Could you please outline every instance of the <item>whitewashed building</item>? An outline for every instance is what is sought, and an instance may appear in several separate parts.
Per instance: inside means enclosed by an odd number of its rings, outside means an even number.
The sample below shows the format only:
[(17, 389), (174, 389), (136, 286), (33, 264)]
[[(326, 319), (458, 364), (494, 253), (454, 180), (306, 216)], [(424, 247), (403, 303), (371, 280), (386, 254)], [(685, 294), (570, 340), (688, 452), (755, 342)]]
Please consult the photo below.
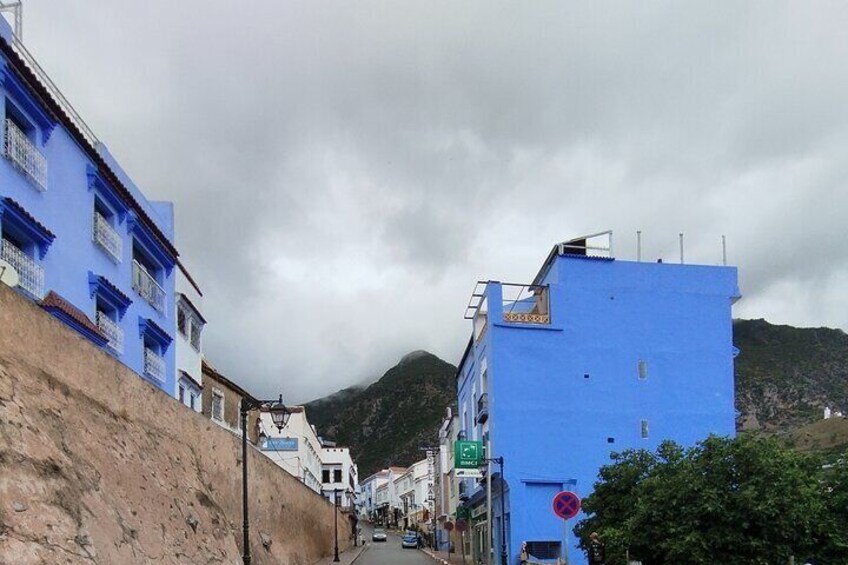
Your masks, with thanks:
[(176, 374), (174, 395), (181, 403), (198, 412), (202, 410), (201, 392), (203, 388), (202, 371), (202, 342), (201, 335), (206, 322), (202, 312), (202, 291), (182, 264), (178, 263), (176, 282), (175, 314), (177, 329), (175, 342)]
[(353, 511), (356, 507), (359, 490), (358, 472), (357, 467), (351, 457), (349, 448), (325, 444), (320, 453), (322, 470), (322, 493), (329, 501), (334, 502), (337, 490), (339, 497), (339, 506)]
[(279, 466), (300, 480), (308, 487), (318, 493), (322, 493), (322, 483), (321, 442), (315, 429), (308, 421), (305, 409), (301, 406), (289, 407), (291, 415), (287, 424), (280, 432), (274, 425), (268, 412), (261, 412), (259, 446), (263, 453)]
[(359, 507), (361, 516), (370, 520), (375, 519), (375, 510), (377, 501), (376, 496), (376, 489), (388, 483), (389, 469), (384, 469), (369, 476), (360, 483), (360, 490)]

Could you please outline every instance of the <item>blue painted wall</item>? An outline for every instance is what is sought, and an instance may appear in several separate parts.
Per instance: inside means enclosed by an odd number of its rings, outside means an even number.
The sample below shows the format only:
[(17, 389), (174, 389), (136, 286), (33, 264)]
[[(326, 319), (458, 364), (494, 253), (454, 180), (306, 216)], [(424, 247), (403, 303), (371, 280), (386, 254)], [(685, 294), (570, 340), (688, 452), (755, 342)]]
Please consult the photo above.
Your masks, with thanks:
[[(95, 163), (90, 154), (68, 132), (60, 121), (54, 120), (55, 126), (51, 128), (37, 128), (33, 138), (39, 151), (46, 157), (48, 174), (47, 189), (41, 192), (4, 154), (0, 159), (0, 198), (11, 197), (39, 222), (53, 232), (55, 239), (43, 258), (36, 258), (45, 271), (45, 293), (53, 290), (86, 314), (90, 320), (95, 321), (95, 302), (89, 283), (89, 272), (106, 278), (133, 301), (118, 322), (124, 333), (124, 353), (120, 355), (112, 352), (120, 361), (140, 374), (143, 370), (143, 353), (139, 319), (150, 319), (171, 337), (175, 334), (174, 302), (175, 268), (165, 272), (160, 282), (166, 293), (165, 312), (161, 314), (132, 289), (132, 254), (134, 236), (130, 230), (132, 213), (114, 221), (114, 227), (123, 241), (123, 254), (119, 263), (113, 260), (92, 239), (95, 195), (99, 193), (106, 204), (120, 198), (114, 188), (106, 184), (93, 189), (91, 174)], [(171, 240), (173, 232), (172, 212), (169, 205), (149, 203), (133, 184), (139, 204), (148, 211), (160, 230)], [(5, 136), (6, 118), (12, 105), (29, 120), (36, 121), (27, 111), (19, 93), (14, 93), (4, 86), (0, 86), (0, 136)], [(165, 350), (166, 378), (164, 383), (152, 382), (167, 392), (175, 391), (174, 342)], [(10, 59), (0, 55), (0, 68), (12, 75), (17, 75)], [(147, 249), (154, 255), (167, 256), (168, 252), (160, 245), (154, 245), (155, 249)], [(8, 29), (4, 29), (0, 36), (8, 38)], [(34, 95), (28, 102), (40, 104)], [(113, 171), (120, 176), (127, 177), (123, 171)], [(0, 218), (0, 230), (4, 230), (4, 220)], [(0, 26), (9, 26), (0, 18)], [(50, 113), (40, 105), (41, 111)]]
[[(488, 327), (481, 341), (470, 348), (460, 367), (458, 387), (460, 413), (471, 403), (474, 381), (479, 395), (481, 358), (486, 358), (490, 416), (487, 423), (492, 456), (504, 456), (506, 464), (509, 562), (516, 564), (522, 541), (563, 541), (565, 528), (551, 510), (552, 495), (561, 490), (573, 490), (583, 497), (589, 494), (600, 466), (608, 462), (610, 452), (633, 448), (653, 449), (666, 438), (688, 446), (710, 434), (733, 436), (735, 427), (731, 304), (739, 297), (736, 268), (613, 261), (565, 255), (556, 258), (544, 282), (550, 286), (551, 324), (541, 325), (503, 323), (500, 283), (487, 285)], [(570, 564), (587, 562), (577, 547), (571, 529), (581, 515), (568, 523)], [(495, 556), (500, 547), (498, 487), (494, 487)], [(639, 378), (639, 360), (643, 360), (647, 378)], [(642, 438), (642, 419), (647, 421), (648, 438)]]

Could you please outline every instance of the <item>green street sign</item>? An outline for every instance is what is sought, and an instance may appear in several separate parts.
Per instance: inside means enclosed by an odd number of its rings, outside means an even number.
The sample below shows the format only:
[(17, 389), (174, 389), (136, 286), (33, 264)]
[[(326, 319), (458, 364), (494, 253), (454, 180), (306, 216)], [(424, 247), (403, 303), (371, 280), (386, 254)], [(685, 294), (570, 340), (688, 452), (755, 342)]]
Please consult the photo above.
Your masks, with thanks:
[(469, 519), (471, 515), (471, 510), (468, 508), (462, 507), (458, 507), (456, 510), (456, 515), (457, 519)]
[(481, 441), (455, 441), (455, 469), (476, 469), (482, 464), (483, 454), (483, 445)]

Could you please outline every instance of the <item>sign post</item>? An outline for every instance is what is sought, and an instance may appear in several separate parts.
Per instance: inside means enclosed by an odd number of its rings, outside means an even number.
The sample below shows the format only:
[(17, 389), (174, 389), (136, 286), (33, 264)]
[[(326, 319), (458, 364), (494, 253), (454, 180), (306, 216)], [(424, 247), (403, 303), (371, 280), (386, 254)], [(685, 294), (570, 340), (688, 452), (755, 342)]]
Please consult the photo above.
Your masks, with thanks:
[(448, 545), (447, 549), (448, 555), (448, 560), (450, 560), (451, 549), (452, 541), (451, 537), (451, 533), (454, 528), (454, 524), (448, 520), (444, 525), (444, 529), (448, 532)]
[(575, 493), (568, 491), (561, 491), (552, 499), (552, 509), (555, 515), (562, 519), (564, 523), (564, 549), (565, 565), (569, 564), (568, 555), (568, 520), (577, 515), (581, 507), (581, 500)]

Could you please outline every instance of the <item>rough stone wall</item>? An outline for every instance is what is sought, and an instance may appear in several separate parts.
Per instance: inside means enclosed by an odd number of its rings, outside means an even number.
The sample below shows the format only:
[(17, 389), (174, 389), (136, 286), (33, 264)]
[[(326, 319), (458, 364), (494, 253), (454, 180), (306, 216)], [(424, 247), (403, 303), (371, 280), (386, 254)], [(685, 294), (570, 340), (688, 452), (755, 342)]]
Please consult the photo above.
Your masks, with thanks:
[[(225, 383), (220, 381), (213, 373), (203, 371), (204, 387), (202, 394), (202, 412), (207, 418), (211, 418), (212, 412), (212, 400), (213, 392), (219, 392), (223, 397), (223, 421), (233, 430), (239, 429), (241, 395)], [(255, 444), (258, 440), (258, 411), (253, 411), (248, 414), (248, 440)]]
[[(241, 563), (241, 494), (240, 443), (236, 437), (147, 384), (117, 361), (5, 286), (0, 284), (0, 564), (75, 563), (123, 564), (142, 563)], [(333, 544), (333, 507), (254, 449), (249, 448), (251, 543), (254, 563), (302, 565), (331, 554)], [(341, 547), (348, 546), (348, 520), (339, 515), (339, 534)], [(264, 536), (272, 542), (266, 550), (261, 541)]]

